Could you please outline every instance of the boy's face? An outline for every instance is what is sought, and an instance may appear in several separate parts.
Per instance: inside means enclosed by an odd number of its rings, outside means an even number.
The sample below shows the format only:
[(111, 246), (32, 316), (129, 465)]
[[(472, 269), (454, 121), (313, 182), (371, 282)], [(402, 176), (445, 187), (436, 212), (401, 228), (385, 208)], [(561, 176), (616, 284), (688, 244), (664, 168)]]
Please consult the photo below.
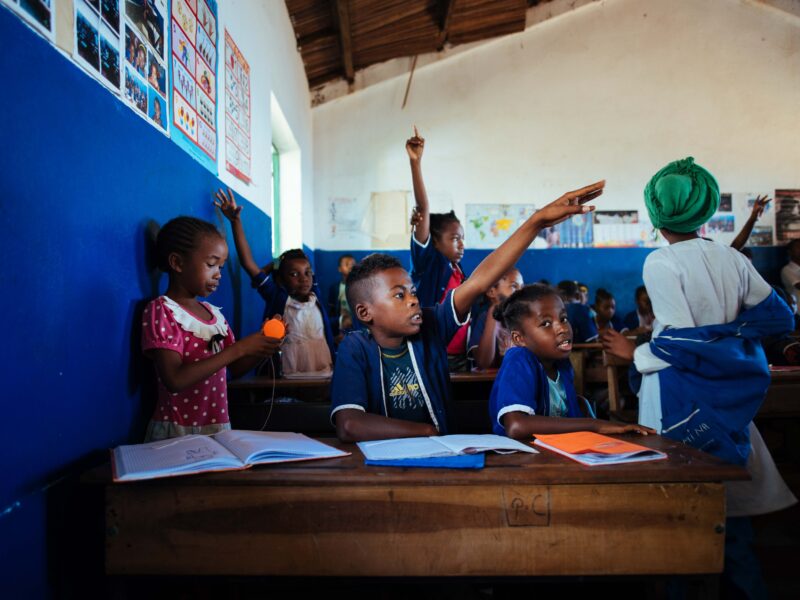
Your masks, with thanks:
[(455, 221), (451, 221), (446, 224), (441, 231), (439, 236), (433, 236), (434, 247), (453, 263), (458, 263), (463, 258), (464, 252), (464, 230), (460, 223)]
[(554, 294), (543, 297), (529, 304), (529, 316), (524, 319), (519, 330), (512, 330), (511, 335), (514, 344), (528, 349), (543, 362), (550, 362), (567, 358), (572, 350), (572, 329), (567, 317), (566, 310), (562, 299)]
[(414, 286), (408, 273), (403, 268), (397, 267), (376, 273), (373, 277), (370, 299), (356, 305), (355, 311), (360, 320), (369, 326), (370, 330), (377, 340), (413, 336), (419, 332), (422, 322), (422, 313)]
[(512, 294), (523, 287), (524, 283), (521, 273), (518, 270), (514, 269), (505, 274), (494, 286), (487, 291), (487, 296), (492, 303), (498, 303), (502, 302)]
[(355, 260), (351, 257), (343, 257), (339, 262), (338, 270), (344, 280), (347, 277), (355, 264)]
[(595, 310), (598, 316), (603, 320), (607, 322), (611, 320), (615, 313), (615, 298), (609, 298), (596, 303)]
[(281, 280), (290, 296), (302, 302), (307, 302), (313, 285), (313, 273), (309, 262), (304, 259), (296, 258), (283, 261), (280, 268)]
[(637, 304), (638, 312), (644, 315), (652, 314), (653, 311), (651, 302), (649, 296), (646, 292), (642, 292), (637, 298)]

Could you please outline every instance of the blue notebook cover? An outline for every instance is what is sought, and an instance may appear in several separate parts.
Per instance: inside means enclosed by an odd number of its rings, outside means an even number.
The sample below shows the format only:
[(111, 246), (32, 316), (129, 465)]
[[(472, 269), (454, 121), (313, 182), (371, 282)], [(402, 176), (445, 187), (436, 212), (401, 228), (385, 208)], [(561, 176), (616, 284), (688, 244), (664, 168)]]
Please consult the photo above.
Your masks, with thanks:
[(406, 459), (384, 460), (373, 460), (365, 459), (365, 464), (371, 466), (410, 467), (433, 468), (474, 469), (480, 469), (484, 467), (486, 454), (482, 453), (450, 456)]

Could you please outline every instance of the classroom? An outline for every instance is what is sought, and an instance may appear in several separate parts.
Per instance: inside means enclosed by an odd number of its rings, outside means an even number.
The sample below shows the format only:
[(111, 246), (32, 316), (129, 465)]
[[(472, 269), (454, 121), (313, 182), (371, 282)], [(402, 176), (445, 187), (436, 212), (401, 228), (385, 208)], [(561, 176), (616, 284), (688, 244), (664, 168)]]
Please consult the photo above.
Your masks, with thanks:
[[(561, 590), (656, 596), (749, 597), (724, 578), (725, 482), (748, 479), (751, 442), (761, 443), (786, 498), (800, 495), (800, 353), (796, 311), (800, 271), (800, 53), (800, 0), (0, 0), (4, 201), (0, 215), (10, 267), (0, 305), (12, 332), (4, 370), (11, 384), (4, 397), (8, 425), (0, 458), (0, 561), (7, 598), (92, 597), (171, 595), (254, 597), (322, 592), (345, 596), (489, 598)], [(714, 291), (703, 309), (725, 317), (675, 326), (690, 332), (729, 325), (761, 308), (775, 316), (760, 334), (721, 333), (750, 352), (733, 374), (708, 383), (709, 397), (750, 393), (751, 378), (764, 384), (736, 433), (745, 437), (731, 454), (701, 452), (667, 436), (668, 403), (649, 421), (634, 386), (659, 386), (658, 374), (643, 368), (640, 353), (661, 364), (672, 349), (657, 343), (666, 300), (721, 289), (705, 281), (640, 299), (648, 268), (694, 243), (714, 246), (732, 270), (713, 262), (709, 270), (728, 286), (733, 271), (744, 277), (736, 296)], [(592, 429), (669, 453), (669, 461), (593, 468), (552, 455), (488, 455), (481, 471), (366, 466), (355, 441), (465, 433), (523, 438), (572, 431), (547, 429), (587, 411), (603, 424)], [(109, 449), (180, 435), (215, 433), (229, 423), (236, 429), (301, 432), (352, 454), (347, 458), (137, 483), (111, 483)], [(800, 596), (794, 569), (800, 557), (800, 507), (787, 501), (778, 509), (752, 511), (752, 553), (772, 598)], [(541, 359), (513, 301), (564, 314), (556, 358)], [(664, 181), (686, 173), (703, 216), (671, 225)], [(155, 313), (161, 309), (204, 323), (191, 331), (209, 346), (175, 353)], [(402, 335), (384, 323), (373, 294), (398, 288), (410, 311)], [(516, 381), (566, 399), (554, 420), (508, 398), (521, 394)], [(234, 515), (196, 529), (169, 502), (192, 504), (190, 494), (207, 493), (209, 511)], [(222, 397), (204, 421), (179, 414), (215, 386), (220, 375)], [(166, 507), (160, 522), (181, 521), (164, 536), (152, 523), (127, 531), (113, 519), (147, 519), (151, 507)], [(217, 539), (231, 560), (211, 563), (176, 553)], [(504, 352), (524, 353), (534, 377), (502, 378)], [(278, 314), (290, 325), (283, 344), (261, 333), (263, 321)], [(415, 405), (387, 417), (395, 386)], [(660, 536), (672, 531), (676, 536), (673, 562), (659, 554)], [(609, 508), (621, 494), (633, 516), (630, 522)], [(560, 542), (562, 550), (536, 560), (519, 557), (520, 547), (545, 555)], [(507, 337), (485, 335), (471, 326), (491, 322)], [(647, 492), (665, 485), (680, 507)], [(380, 561), (381, 549), (393, 547), (405, 558)], [(179, 340), (187, 330), (177, 315), (169, 324)], [(687, 505), (696, 511), (685, 525), (675, 524)], [(199, 231), (186, 247), (181, 226)], [(618, 548), (625, 566), (603, 557)], [(639, 434), (656, 422), (663, 436)], [(274, 562), (267, 566), (252, 558), (257, 550)], [(501, 288), (516, 277), (532, 286)], [(440, 337), (419, 336), (425, 322)], [(351, 269), (345, 293), (342, 257)], [(578, 337), (583, 315), (592, 333)], [(573, 411), (574, 392), (588, 400)], [(435, 543), (418, 541), (427, 526)], [(198, 260), (198, 238), (209, 256)], [(443, 231), (455, 233), (447, 251)]]

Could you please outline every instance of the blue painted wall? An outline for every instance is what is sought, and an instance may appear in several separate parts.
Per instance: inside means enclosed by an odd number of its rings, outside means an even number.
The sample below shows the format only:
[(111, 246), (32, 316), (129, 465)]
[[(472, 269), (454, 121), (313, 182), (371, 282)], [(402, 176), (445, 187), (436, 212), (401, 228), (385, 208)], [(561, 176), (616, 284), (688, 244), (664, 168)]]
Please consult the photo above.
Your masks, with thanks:
[[(142, 303), (165, 289), (166, 280), (148, 264), (148, 226), (181, 214), (194, 215), (224, 225), (214, 214), (211, 193), (221, 182), (18, 20), (6, 8), (0, 8), (0, 38), (8, 51), (0, 53), (0, 80), (6, 82), (0, 97), (0, 130), (2, 134), (2, 196), (0, 215), (5, 265), (0, 306), (5, 331), (2, 406), (4, 430), (0, 445), (0, 561), (4, 596), (34, 598), (56, 590), (60, 596), (80, 574), (70, 570), (98, 568), (76, 558), (74, 566), (59, 550), (64, 536), (88, 529), (77, 523), (73, 500), (81, 489), (73, 483), (80, 470), (105, 458), (107, 447), (140, 440), (147, 414), (142, 413), (142, 382), (150, 379), (151, 367), (139, 354), (135, 313)], [(208, 300), (222, 306), (237, 335), (257, 329), (264, 306), (239, 268), (230, 239), (231, 257), (221, 288)], [(270, 219), (249, 205), (246, 225), (256, 258), (270, 255)]]

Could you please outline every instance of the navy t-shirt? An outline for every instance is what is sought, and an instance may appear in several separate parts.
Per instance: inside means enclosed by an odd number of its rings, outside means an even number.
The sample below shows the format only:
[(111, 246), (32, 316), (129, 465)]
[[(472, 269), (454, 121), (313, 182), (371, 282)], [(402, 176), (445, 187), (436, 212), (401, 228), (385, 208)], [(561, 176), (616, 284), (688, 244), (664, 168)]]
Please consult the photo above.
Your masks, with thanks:
[(381, 358), (384, 390), (388, 400), (387, 405), (390, 417), (410, 421), (424, 423), (431, 423), (430, 415), (426, 405), (424, 396), (410, 356), (408, 346), (405, 344), (399, 348), (387, 348), (381, 347)]

